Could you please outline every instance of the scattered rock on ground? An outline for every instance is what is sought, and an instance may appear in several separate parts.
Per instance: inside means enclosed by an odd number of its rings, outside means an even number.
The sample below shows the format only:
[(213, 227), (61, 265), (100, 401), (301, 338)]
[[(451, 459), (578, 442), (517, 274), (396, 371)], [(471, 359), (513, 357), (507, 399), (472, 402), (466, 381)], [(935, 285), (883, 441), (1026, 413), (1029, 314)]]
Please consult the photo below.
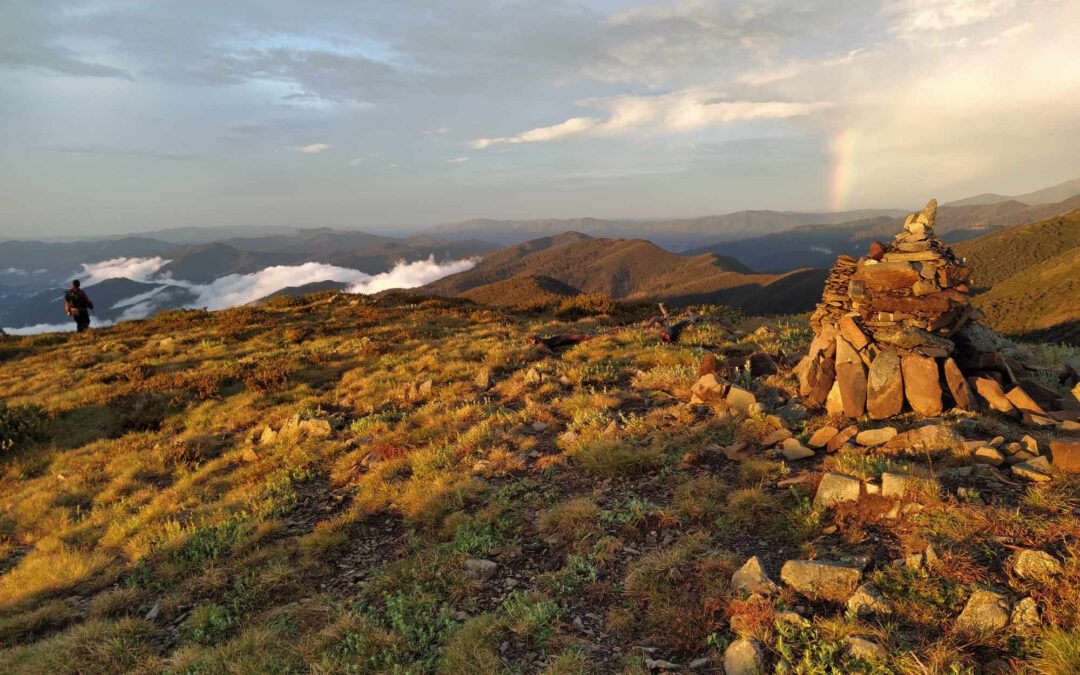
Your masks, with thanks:
[(885, 649), (879, 644), (875, 642), (861, 637), (853, 636), (844, 637), (844, 643), (846, 651), (852, 657), (868, 661), (872, 661), (884, 659), (887, 655)]
[(781, 569), (781, 580), (795, 590), (809, 597), (818, 597), (831, 600), (842, 601), (850, 597), (858, 587), (861, 577), (861, 571), (853, 566), (836, 563), (813, 560), (788, 560)]
[(1034, 482), (1042, 482), (1051, 480), (1050, 471), (1050, 465), (1048, 461), (1045, 457), (1039, 456), (1017, 464), (1012, 465), (1011, 472), (1016, 476)]
[(908, 486), (910, 479), (907, 475), (888, 472), (884, 472), (881, 477), (882, 487), (882, 497), (903, 498)]
[(974, 450), (973, 458), (976, 463), (987, 464), (993, 466), (999, 466), (1005, 462), (1005, 458), (1000, 451), (992, 447), (985, 446)]
[(857, 435), (859, 431), (857, 425), (851, 425), (837, 433), (827, 444), (826, 451), (830, 453), (835, 453)]
[(1041, 620), (1036, 601), (1030, 596), (1019, 601), (1014, 607), (1011, 614), (1010, 623), (1017, 628), (1024, 629), (1036, 628), (1041, 624)]
[(804, 446), (796, 438), (789, 438), (783, 442), (782, 449), (783, 456), (789, 461), (794, 461), (811, 457), (815, 455), (814, 451)]
[(499, 566), (496, 562), (484, 559), (472, 558), (466, 560), (463, 564), (463, 572), (466, 577), (476, 580), (487, 580), (492, 578), (495, 574)]
[(769, 594), (778, 590), (777, 585), (766, 575), (758, 557), (754, 555), (740, 569), (735, 572), (732, 578), (732, 587), (742, 592)]
[(807, 443), (808, 447), (818, 449), (826, 446), (830, 440), (838, 434), (839, 430), (835, 427), (830, 426), (826, 426), (819, 429), (813, 433)]
[(894, 609), (892, 602), (887, 599), (872, 585), (868, 583), (863, 583), (848, 600), (847, 605), (849, 611), (857, 618), (864, 618), (875, 615), (888, 615), (893, 613)]
[(1013, 568), (1016, 575), (1024, 580), (1046, 582), (1054, 576), (1062, 573), (1063, 569), (1060, 563), (1046, 552), (1032, 549), (1025, 549), (1018, 552), (1014, 557)]
[(835, 472), (825, 473), (819, 484), (813, 504), (820, 506), (830, 506), (841, 502), (852, 501), (858, 501), (860, 495), (861, 481), (856, 478)]
[(724, 671), (726, 675), (760, 675), (765, 672), (765, 663), (764, 652), (759, 642), (752, 638), (744, 637), (732, 642), (724, 652)]
[(957, 630), (969, 632), (981, 632), (997, 630), (1005, 627), (1010, 619), (1010, 604), (1003, 594), (987, 590), (979, 590), (972, 594), (956, 621), (955, 626)]
[(892, 427), (881, 427), (883, 428), (865, 430), (857, 433), (854, 440), (860, 445), (871, 447), (883, 444), (895, 437), (898, 433), (896, 429)]
[(1060, 471), (1068, 473), (1080, 473), (1080, 440), (1056, 439), (1050, 442), (1050, 449), (1053, 459), (1053, 466)]

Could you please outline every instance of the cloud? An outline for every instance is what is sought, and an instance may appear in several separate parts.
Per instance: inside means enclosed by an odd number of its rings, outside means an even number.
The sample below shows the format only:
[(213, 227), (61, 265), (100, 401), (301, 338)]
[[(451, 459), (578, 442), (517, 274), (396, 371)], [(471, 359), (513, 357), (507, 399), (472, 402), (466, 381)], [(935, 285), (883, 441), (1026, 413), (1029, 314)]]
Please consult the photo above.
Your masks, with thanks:
[(464, 163), (469, 161), (469, 157), (459, 157), (445, 160), (448, 163)]
[(302, 146), (290, 146), (289, 149), (296, 152), (307, 154), (318, 154), (331, 148), (331, 145), (323, 143), (314, 143)]
[(436, 263), (433, 255), (427, 259), (409, 263), (400, 261), (390, 271), (357, 281), (348, 287), (347, 292), (370, 294), (396, 288), (413, 288), (433, 282), (446, 276), (468, 270), (475, 266), (477, 262), (474, 258), (442, 263)]
[(555, 125), (533, 129), (514, 136), (475, 139), (471, 144), (472, 148), (481, 149), (500, 144), (543, 142), (578, 134), (615, 135), (650, 125), (660, 130), (675, 132), (688, 131), (713, 125), (761, 119), (782, 119), (807, 115), (831, 106), (830, 102), (801, 102), (726, 100), (723, 93), (701, 88), (694, 88), (657, 96), (640, 96), (630, 95), (607, 98), (588, 99), (582, 104), (609, 111), (608, 119), (577, 117)]
[(30, 273), (24, 269), (12, 267), (5, 268), (7, 269), (0, 270), (0, 274), (6, 275), (19, 276), (25, 276)]
[(365, 159), (363, 158), (354, 158), (348, 162), (349, 167), (350, 166), (358, 166), (364, 163)]
[(867, 55), (867, 49), (860, 48), (851, 50), (842, 56), (815, 61), (796, 60), (774, 69), (747, 73), (737, 77), (734, 81), (756, 87), (793, 78), (812, 70), (847, 65)]
[(810, 247), (810, 251), (820, 253), (827, 255), (831, 255), (835, 252), (832, 249), (825, 247), (815, 245)]
[(983, 40), (981, 44), (985, 46), (989, 46), (1015, 41), (1018, 37), (1032, 28), (1032, 22), (1025, 22), (1007, 29), (995, 36)]
[(84, 288), (108, 279), (121, 278), (145, 282), (149, 281), (170, 261), (158, 256), (148, 258), (120, 257), (95, 263), (82, 263), (83, 272), (81, 281)]
[(1019, 4), (1017, 0), (903, 0), (887, 7), (887, 10), (900, 16), (891, 31), (907, 37), (919, 37), (921, 33), (949, 30), (981, 22), (1001, 16), (1012, 10)]

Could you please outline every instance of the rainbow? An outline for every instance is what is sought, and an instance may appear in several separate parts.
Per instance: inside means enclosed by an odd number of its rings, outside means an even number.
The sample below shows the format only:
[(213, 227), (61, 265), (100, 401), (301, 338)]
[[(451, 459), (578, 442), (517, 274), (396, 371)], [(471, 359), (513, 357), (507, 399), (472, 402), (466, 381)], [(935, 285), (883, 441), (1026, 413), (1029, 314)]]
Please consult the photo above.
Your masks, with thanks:
[(832, 159), (828, 189), (828, 208), (830, 212), (844, 211), (847, 207), (853, 180), (855, 148), (858, 134), (853, 128), (836, 133), (830, 140), (829, 149)]

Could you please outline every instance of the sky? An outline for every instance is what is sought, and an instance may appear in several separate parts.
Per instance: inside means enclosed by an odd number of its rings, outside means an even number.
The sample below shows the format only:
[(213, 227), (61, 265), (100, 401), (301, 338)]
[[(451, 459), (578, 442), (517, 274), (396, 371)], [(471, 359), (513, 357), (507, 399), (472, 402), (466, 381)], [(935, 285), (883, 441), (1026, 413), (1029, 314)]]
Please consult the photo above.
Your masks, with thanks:
[(606, 217), (659, 218), (713, 214), (753, 208), (807, 211), (918, 207), (932, 195), (946, 201), (982, 192), (1022, 193), (1080, 176), (1080, 3), (1076, 0), (809, 0), (797, 3), (774, 0), (546, 0), (535, 2), (499, 0), (0, 0), (0, 236), (24, 238), (138, 232), (185, 226), (329, 226), (395, 233), (468, 218)]

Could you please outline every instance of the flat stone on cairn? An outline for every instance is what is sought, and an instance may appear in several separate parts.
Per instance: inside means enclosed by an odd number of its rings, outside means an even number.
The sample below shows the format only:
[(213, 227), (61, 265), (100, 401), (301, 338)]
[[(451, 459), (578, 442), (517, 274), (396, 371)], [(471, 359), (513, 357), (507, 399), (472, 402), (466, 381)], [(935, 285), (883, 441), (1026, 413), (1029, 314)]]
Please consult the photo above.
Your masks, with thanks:
[(815, 334), (809, 352), (796, 369), (802, 397), (812, 406), (821, 407), (838, 392), (839, 404), (830, 405), (830, 412), (857, 419), (866, 411), (872, 419), (886, 419), (909, 409), (923, 416), (938, 416), (947, 406), (973, 410), (978, 393), (993, 409), (1040, 424), (1055, 422), (1022, 386), (1028, 386), (1026, 367), (1015, 358), (1016, 346), (977, 322), (983, 313), (971, 305), (968, 266), (934, 235), (937, 201), (932, 199), (921, 212), (908, 215), (903, 229), (889, 245), (876, 242), (869, 255), (859, 259), (840, 255), (826, 280), (822, 298), (810, 320)]

